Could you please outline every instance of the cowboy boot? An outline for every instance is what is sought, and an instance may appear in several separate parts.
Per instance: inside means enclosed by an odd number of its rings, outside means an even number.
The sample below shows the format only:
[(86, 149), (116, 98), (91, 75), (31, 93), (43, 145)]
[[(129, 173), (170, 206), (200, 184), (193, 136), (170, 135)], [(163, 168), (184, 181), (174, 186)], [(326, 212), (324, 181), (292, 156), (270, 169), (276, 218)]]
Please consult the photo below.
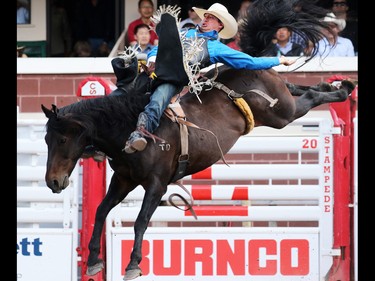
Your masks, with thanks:
[(155, 72), (156, 78), (152, 80), (152, 90), (155, 90), (161, 83), (170, 83), (175, 85), (178, 87), (182, 87), (188, 84), (189, 80), (184, 67), (182, 45), (175, 17), (168, 13), (166, 13), (161, 15), (160, 23), (156, 27), (156, 31), (159, 37), (158, 49), (155, 64)]
[(124, 88), (134, 81), (136, 78), (138, 74), (138, 62), (137, 57), (133, 57), (126, 59), (122, 57), (117, 57), (113, 59), (112, 59), (111, 63), (116, 77), (117, 78), (116, 85), (119, 88)]
[(142, 112), (139, 115), (136, 130), (131, 133), (125, 145), (124, 151), (129, 154), (133, 153), (137, 151), (143, 151), (145, 148), (147, 144), (147, 140), (143, 137), (142, 130), (146, 129), (147, 120), (148, 118), (146, 114)]

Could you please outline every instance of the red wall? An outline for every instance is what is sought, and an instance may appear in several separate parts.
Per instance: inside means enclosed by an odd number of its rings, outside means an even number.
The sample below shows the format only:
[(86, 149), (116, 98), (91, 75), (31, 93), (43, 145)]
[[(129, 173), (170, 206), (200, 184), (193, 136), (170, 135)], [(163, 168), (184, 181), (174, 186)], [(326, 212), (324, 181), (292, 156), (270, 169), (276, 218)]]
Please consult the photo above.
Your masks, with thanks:
[[(90, 75), (74, 74), (17, 74), (17, 104), (21, 113), (41, 112), (41, 103), (48, 107), (52, 104), (55, 104), (59, 107), (61, 107), (79, 100), (76, 94), (78, 86), (82, 80), (86, 79)], [(335, 74), (345, 75), (358, 80), (358, 72), (352, 72), (339, 73), (335, 72), (295, 72), (293, 73), (280, 73), (289, 82), (302, 85), (314, 85), (326, 79)], [(93, 76), (112, 81), (115, 85), (116, 79), (114, 74), (97, 74)], [(317, 109), (327, 109), (327, 105), (322, 105)]]

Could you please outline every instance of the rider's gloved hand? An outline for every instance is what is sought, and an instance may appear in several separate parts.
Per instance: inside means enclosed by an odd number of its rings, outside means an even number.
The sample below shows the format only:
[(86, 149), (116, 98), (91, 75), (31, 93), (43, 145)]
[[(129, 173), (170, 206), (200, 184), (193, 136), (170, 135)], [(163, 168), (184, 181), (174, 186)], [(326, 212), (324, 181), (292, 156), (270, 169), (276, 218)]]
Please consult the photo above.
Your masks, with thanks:
[(294, 64), (296, 61), (296, 59), (291, 59), (284, 56), (280, 56), (279, 59), (280, 64), (282, 64), (286, 66), (288, 66)]

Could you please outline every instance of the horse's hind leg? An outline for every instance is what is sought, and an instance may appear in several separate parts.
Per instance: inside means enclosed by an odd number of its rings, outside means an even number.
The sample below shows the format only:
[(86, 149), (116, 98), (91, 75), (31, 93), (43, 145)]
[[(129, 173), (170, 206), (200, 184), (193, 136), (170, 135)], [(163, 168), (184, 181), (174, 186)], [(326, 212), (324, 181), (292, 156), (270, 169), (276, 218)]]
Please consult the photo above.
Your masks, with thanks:
[(349, 94), (347, 89), (342, 89), (330, 92), (322, 92), (310, 89), (302, 95), (296, 99), (296, 110), (292, 121), (303, 116), (309, 112), (313, 108), (320, 105), (333, 102), (341, 102), (346, 100)]
[(90, 276), (94, 275), (101, 271), (104, 267), (104, 263), (103, 260), (99, 259), (100, 247), (100, 241), (103, 228), (105, 220), (107, 216), (111, 209), (124, 199), (127, 194), (137, 186), (135, 185), (128, 185), (127, 188), (122, 188), (123, 184), (119, 182), (118, 178), (113, 174), (111, 181), (108, 191), (106, 195), (98, 207), (96, 211), (95, 222), (93, 232), (88, 246), (89, 250), (89, 254), (87, 264), (87, 269), (86, 274)]
[(311, 86), (296, 85), (291, 83), (285, 82), (287, 83), (285, 83), (290, 92), (293, 96), (301, 96), (311, 89), (316, 91), (325, 92), (329, 92), (337, 90), (336, 88), (335, 88), (330, 84), (326, 82), (320, 82), (319, 84)]
[(167, 188), (160, 188), (162, 185), (159, 183), (156, 184), (155, 183), (146, 190), (141, 209), (135, 222), (134, 226), (135, 236), (133, 248), (128, 266), (126, 267), (125, 272), (124, 280), (131, 280), (136, 278), (142, 275), (139, 265), (142, 259), (142, 245), (144, 234), (150, 221), (151, 217), (160, 203), (161, 199), (165, 192)]
[[(316, 91), (323, 92), (332, 92), (338, 90), (338, 88), (327, 82), (321, 82), (316, 85), (310, 86), (306, 86), (293, 84), (288, 82), (285, 82), (286, 85), (292, 96), (301, 96), (311, 89)], [(347, 90), (348, 94), (349, 94), (354, 90), (355, 86), (355, 84), (353, 80), (345, 79), (341, 81), (341, 85), (340, 88)]]

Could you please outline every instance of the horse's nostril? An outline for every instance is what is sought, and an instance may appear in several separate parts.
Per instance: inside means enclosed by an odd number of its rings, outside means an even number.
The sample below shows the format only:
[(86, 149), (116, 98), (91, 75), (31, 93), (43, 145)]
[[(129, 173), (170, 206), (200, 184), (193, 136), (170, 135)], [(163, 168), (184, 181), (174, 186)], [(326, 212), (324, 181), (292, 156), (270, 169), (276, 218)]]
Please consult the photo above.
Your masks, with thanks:
[(53, 190), (56, 192), (60, 192), (61, 190), (59, 186), (59, 184), (58, 180), (53, 180)]

